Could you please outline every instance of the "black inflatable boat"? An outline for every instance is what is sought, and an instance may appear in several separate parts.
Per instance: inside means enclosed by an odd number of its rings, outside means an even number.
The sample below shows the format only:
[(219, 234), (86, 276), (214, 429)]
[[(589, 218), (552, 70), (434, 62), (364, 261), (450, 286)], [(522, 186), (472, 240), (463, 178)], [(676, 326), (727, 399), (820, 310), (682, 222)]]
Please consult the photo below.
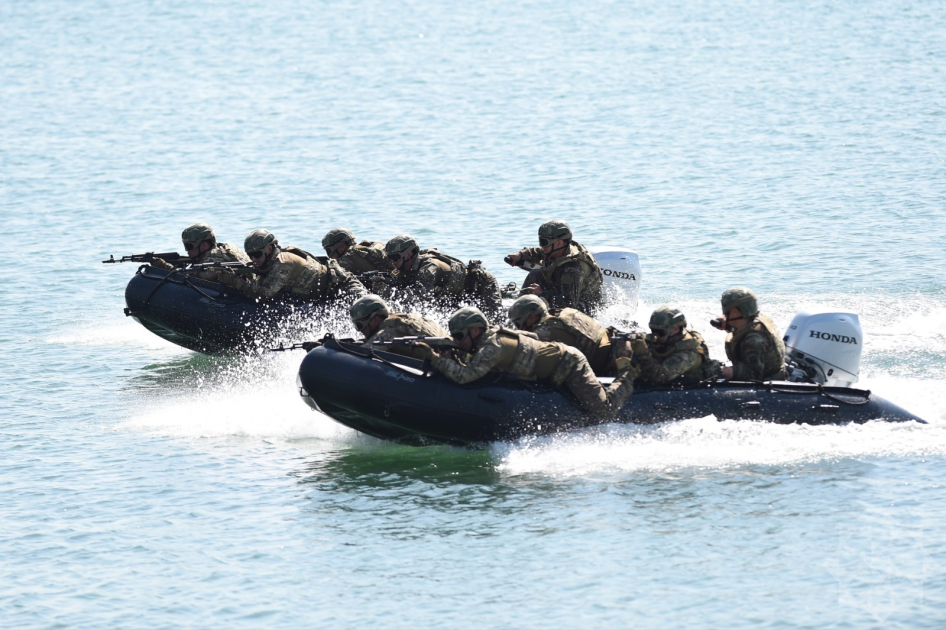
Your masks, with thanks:
[[(465, 444), (507, 440), (597, 425), (602, 422), (580, 411), (576, 399), (546, 384), (526, 382), (506, 375), (494, 374), (467, 385), (457, 385), (416, 360), (384, 352), (370, 352), (349, 341), (326, 337), (322, 346), (310, 351), (302, 362), (299, 373), (300, 394), (307, 404), (347, 426), (374, 437), (412, 444), (444, 443)], [(740, 419), (781, 423), (833, 424), (862, 423), (872, 420), (925, 422), (920, 418), (866, 390), (782, 382), (751, 383), (717, 381), (662, 389), (637, 388), (618, 416), (616, 422), (647, 424), (713, 415), (720, 420)]]
[(126, 287), (125, 298), (127, 306), (125, 314), (133, 317), (150, 331), (171, 342), (192, 350), (205, 353), (235, 351), (256, 341), (268, 342), (273, 334), (292, 321), (301, 322), (324, 315), (324, 307), (316, 303), (279, 299), (257, 302), (222, 284), (199, 279), (183, 273), (142, 265)]

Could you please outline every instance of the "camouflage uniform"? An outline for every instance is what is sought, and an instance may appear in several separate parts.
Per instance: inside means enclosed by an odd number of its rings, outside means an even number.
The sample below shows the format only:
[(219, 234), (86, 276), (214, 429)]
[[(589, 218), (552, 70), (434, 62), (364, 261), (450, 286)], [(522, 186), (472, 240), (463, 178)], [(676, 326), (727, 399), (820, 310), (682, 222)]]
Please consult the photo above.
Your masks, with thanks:
[(332, 300), (342, 297), (359, 297), (365, 295), (366, 291), (362, 284), (333, 260), (309, 255), (303, 250), (291, 247), (283, 248), (274, 245), (274, 252), (264, 268), (260, 268), (261, 276), (251, 282), (239, 277), (232, 282), (232, 286), (252, 298), (263, 299), (271, 298), (281, 291), (286, 290), (295, 296), (311, 300)]
[(755, 314), (745, 326), (728, 334), (725, 344), (726, 353), (733, 366), (733, 380), (761, 381), (766, 380), (784, 380), (787, 376), (785, 366), (785, 346), (771, 319), (761, 314)]
[(542, 265), (528, 273), (519, 295), (524, 295), (530, 292), (525, 288), (536, 283), (542, 288), (541, 296), (549, 304), (550, 308), (575, 308), (592, 315), (602, 302), (603, 274), (600, 267), (586, 248), (573, 240), (566, 254), (559, 258), (545, 260), (542, 248), (535, 247), (521, 249), (518, 253), (522, 261)]
[[(380, 341), (389, 341), (395, 338), (412, 336), (445, 337), (451, 336), (439, 324), (416, 314), (391, 313), (384, 320), (375, 334), (365, 341), (365, 346), (370, 348), (374, 347), (374, 343)], [(397, 354), (414, 357), (420, 359), (425, 358), (426, 354), (425, 349), (407, 346), (382, 346), (377, 349)]]
[[(641, 374), (640, 379), (657, 384), (664, 384), (678, 379), (685, 382), (695, 382), (712, 377), (714, 371), (718, 372), (718, 363), (709, 359), (709, 352), (704, 340), (698, 332), (691, 330), (684, 330), (678, 340), (664, 344), (658, 344), (651, 340), (648, 344), (648, 354), (636, 353), (640, 364)], [(707, 370), (704, 370), (704, 362), (710, 363)]]
[(545, 316), (541, 319), (533, 330), (541, 341), (559, 342), (578, 349), (588, 361), (594, 373), (599, 376), (613, 375), (615, 371), (615, 358), (612, 352), (612, 346), (608, 330), (591, 317), (573, 308), (566, 308)]
[[(393, 291), (396, 295), (401, 292), (405, 292), (409, 298), (420, 299), (431, 297), (442, 307), (455, 308), (466, 302), (475, 304), (492, 317), (502, 310), (502, 299), (498, 283), (494, 277), (481, 267), (479, 261), (470, 261), (469, 265), (463, 263), (458, 259), (445, 255), (435, 249), (426, 249), (420, 251), (414, 258), (409, 269), (402, 268), (397, 274), (392, 274), (392, 281), (386, 293)], [(379, 291), (383, 287), (374, 287)]]
[(382, 242), (363, 241), (349, 247), (345, 254), (335, 260), (344, 269), (355, 275), (373, 271), (389, 271), (392, 267), (385, 257), (384, 246)]
[(554, 385), (567, 388), (579, 401), (585, 410), (605, 420), (613, 419), (633, 392), (633, 383), (636, 372), (627, 370), (618, 375), (606, 389), (596, 378), (584, 356), (577, 349), (558, 343), (541, 341), (532, 333), (490, 326), (483, 331), (468, 362), (464, 364), (449, 356), (439, 355), (431, 360), (433, 366), (451, 380), (460, 384), (473, 382), (493, 371), (509, 373), (526, 381), (551, 381)]
[[(209, 263), (238, 262), (242, 264), (250, 264), (250, 259), (243, 250), (235, 246), (225, 243), (217, 243), (216, 246), (200, 255), (200, 256), (192, 261), (196, 264)], [(217, 280), (220, 271), (210, 270), (193, 273), (194, 276), (207, 280)]]

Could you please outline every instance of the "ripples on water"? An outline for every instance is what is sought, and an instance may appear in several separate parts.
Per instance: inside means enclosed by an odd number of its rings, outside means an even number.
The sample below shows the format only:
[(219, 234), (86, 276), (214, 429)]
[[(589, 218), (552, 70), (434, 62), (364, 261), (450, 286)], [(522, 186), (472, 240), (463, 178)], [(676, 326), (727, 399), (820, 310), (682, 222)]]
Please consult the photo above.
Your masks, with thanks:
[[(5, 589), (0, 618), (8, 627), (332, 626), (663, 627), (940, 627), (946, 616), (946, 545), (941, 480), (946, 470), (946, 319), (944, 181), (944, 14), (934, 6), (911, 3), (479, 3), (155, 3), (56, 2), (0, 4), (0, 198), (8, 253), (0, 293), (3, 419), (0, 425), (0, 571)], [(535, 240), (536, 225), (553, 216), (567, 217), (583, 243), (628, 246), (640, 252), (645, 272), (638, 321), (663, 302), (679, 304), (721, 357), (723, 336), (706, 325), (728, 285), (749, 284), (782, 328), (798, 309), (826, 306), (859, 313), (866, 335), (860, 384), (930, 420), (931, 425), (775, 426), (697, 418), (655, 427), (616, 426), (472, 449), (410, 448), (369, 439), (312, 412), (298, 398), (293, 381), (301, 354), (203, 357), (170, 345), (121, 315), (123, 289), (135, 267), (100, 266), (107, 255), (174, 248), (181, 228), (197, 219), (212, 222), (222, 240), (238, 243), (250, 229), (266, 225), (284, 241), (314, 250), (327, 228), (346, 224), (361, 238), (383, 239), (404, 230), (452, 255), (480, 259), (505, 282), (523, 277), (500, 262), (503, 254)], [(344, 321), (306, 331), (351, 333)]]

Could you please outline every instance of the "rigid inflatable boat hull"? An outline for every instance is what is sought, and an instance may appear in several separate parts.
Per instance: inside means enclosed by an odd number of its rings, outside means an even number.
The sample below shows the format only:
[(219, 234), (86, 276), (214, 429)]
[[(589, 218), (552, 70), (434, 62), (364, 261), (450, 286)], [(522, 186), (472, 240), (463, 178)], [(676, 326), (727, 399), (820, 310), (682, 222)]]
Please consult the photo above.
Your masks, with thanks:
[[(433, 372), (422, 373), (422, 362), (378, 351), (372, 359), (358, 345), (328, 338), (322, 346), (308, 353), (299, 369), (300, 392), (308, 404), (345, 425), (372, 436), (409, 443), (435, 442), (462, 444), (508, 440), (598, 425), (602, 421), (581, 412), (574, 398), (546, 384), (527, 382), (496, 373), (462, 387)], [(666, 389), (637, 389), (614, 421), (645, 424), (712, 415), (721, 420), (737, 419), (783, 423), (833, 424), (862, 423), (872, 420), (924, 422), (919, 417), (867, 391), (848, 388), (825, 388), (810, 384), (718, 382)]]
[(125, 292), (126, 312), (150, 331), (173, 343), (198, 352), (209, 353), (233, 351), (244, 347), (277, 328), (291, 315), (315, 316), (318, 308), (316, 304), (276, 300), (259, 303), (224, 285), (148, 266), (142, 266), (128, 284)]

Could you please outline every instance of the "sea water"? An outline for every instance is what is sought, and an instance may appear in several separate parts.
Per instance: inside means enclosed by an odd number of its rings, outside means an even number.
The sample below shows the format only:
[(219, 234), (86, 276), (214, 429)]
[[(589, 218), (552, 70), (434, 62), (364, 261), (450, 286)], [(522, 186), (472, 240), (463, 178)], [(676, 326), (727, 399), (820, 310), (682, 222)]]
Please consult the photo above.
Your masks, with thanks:
[[(0, 3), (0, 206), (2, 229), (0, 409), (0, 626), (13, 628), (314, 627), (830, 627), (941, 628), (946, 620), (946, 210), (946, 14), (936, 2), (819, 1), (357, 2), (48, 1)], [(504, 282), (524, 279), (502, 256), (536, 242), (536, 227), (548, 218), (566, 218), (582, 244), (625, 246), (639, 252), (644, 270), (638, 321), (663, 302), (679, 305), (721, 359), (723, 335), (707, 325), (725, 288), (748, 284), (780, 328), (799, 310), (824, 307), (859, 313), (865, 332), (860, 384), (925, 418), (929, 425), (787, 426), (697, 418), (648, 427), (618, 425), (473, 449), (411, 448), (368, 438), (308, 409), (294, 390), (300, 353), (206, 357), (166, 343), (123, 315), (123, 290), (136, 265), (100, 265), (110, 255), (179, 249), (179, 231), (196, 220), (213, 224), (221, 241), (239, 244), (254, 227), (315, 252), (326, 230), (345, 225), (360, 238), (383, 240), (403, 231), (458, 258), (478, 258)], [(343, 322), (313, 322), (313, 332), (351, 329)]]

